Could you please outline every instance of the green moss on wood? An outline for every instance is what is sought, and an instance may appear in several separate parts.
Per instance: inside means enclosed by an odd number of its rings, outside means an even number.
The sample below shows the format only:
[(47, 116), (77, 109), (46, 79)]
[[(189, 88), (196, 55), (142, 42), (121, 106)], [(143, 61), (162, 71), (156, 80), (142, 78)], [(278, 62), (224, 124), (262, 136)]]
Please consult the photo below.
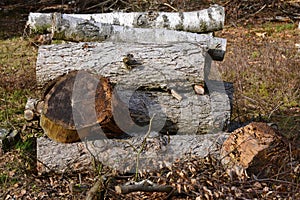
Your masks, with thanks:
[(47, 24), (43, 25), (34, 27), (36, 28), (31, 29), (32, 33), (35, 34), (41, 34), (50, 33), (51, 31), (51, 26), (52, 28), (51, 24)]

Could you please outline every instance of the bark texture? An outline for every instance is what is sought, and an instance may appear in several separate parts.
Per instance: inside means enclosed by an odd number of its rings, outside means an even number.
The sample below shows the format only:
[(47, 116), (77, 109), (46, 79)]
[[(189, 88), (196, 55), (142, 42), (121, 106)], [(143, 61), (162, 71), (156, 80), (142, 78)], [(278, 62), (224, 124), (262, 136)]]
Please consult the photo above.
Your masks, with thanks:
[[(188, 12), (135, 12), (131, 13), (117, 12), (110, 13), (92, 14), (63, 14), (63, 18), (73, 17), (82, 19), (87, 20), (91, 20), (97, 23), (101, 23), (115, 25), (124, 26), (134, 28), (155, 28), (153, 29), (161, 28), (184, 31), (200, 33), (205, 33), (220, 30), (224, 27), (225, 15), (224, 7), (215, 5), (206, 9), (198, 11)], [(29, 17), (28, 24), (33, 28), (39, 31), (47, 29), (52, 22), (52, 14), (31, 13)]]
[[(289, 155), (299, 155), (299, 154), (299, 149), (289, 146), (279, 134), (276, 130), (264, 123), (253, 122), (246, 126), (235, 130), (227, 139), (223, 144), (221, 151), (222, 162), (227, 169), (227, 172), (233, 177), (237, 176), (238, 178), (243, 179), (250, 175), (254, 174), (258, 178), (263, 178), (277, 175), (281, 171), (285, 171), (285, 167), (289, 167), (287, 163), (292, 161), (298, 158), (290, 158)], [(297, 151), (298, 153), (293, 153), (293, 151)]]
[[(224, 86), (223, 82), (210, 82), (207, 80), (208, 91), (203, 95), (198, 95), (194, 90), (194, 85), (199, 84), (204, 85), (205, 76), (204, 72), (211, 60), (204, 50), (196, 44), (188, 43), (179, 43), (159, 45), (155, 44), (148, 44), (146, 45), (138, 44), (104, 42), (102, 43), (84, 43), (42, 46), (39, 50), (36, 73), (38, 84), (42, 85), (60, 75), (72, 70), (88, 70), (109, 78), (114, 85), (114, 92), (128, 109), (126, 111), (117, 109), (113, 110), (114, 119), (119, 127), (125, 132), (131, 134), (138, 134), (141, 132), (146, 132), (150, 118), (155, 114), (153, 130), (167, 134), (202, 134), (222, 130), (228, 121), (230, 116), (230, 102)], [(128, 126), (129, 122), (137, 125), (135, 126)]]
[(31, 13), (27, 23), (33, 32), (37, 32), (41, 33), (48, 32), (52, 33), (53, 38), (55, 39), (80, 42), (81, 41), (103, 41), (107, 40), (115, 42), (150, 43), (186, 42), (192, 42), (207, 48), (209, 52), (214, 60), (223, 60), (226, 49), (226, 40), (221, 38), (216, 38), (209, 34), (200, 34), (178, 31), (162, 29), (138, 28), (132, 28), (127, 26), (123, 26), (108, 24), (89, 19), (82, 19), (80, 15), (64, 15), (57, 13), (49, 14)]
[(124, 173), (128, 172), (132, 173), (159, 169), (163, 167), (169, 167), (176, 159), (181, 158), (187, 154), (197, 155), (198, 156), (203, 157), (209, 154), (214, 154), (218, 155), (218, 149), (223, 142), (229, 135), (223, 131), (216, 134), (196, 135), (185, 136), (181, 135), (169, 136), (161, 136), (156, 132), (151, 132), (148, 137), (140, 136), (124, 140), (94, 140), (68, 144), (59, 143), (44, 137), (37, 138), (37, 157), (40, 162), (39, 167), (39, 172), (53, 170), (59, 172), (70, 170), (77, 170), (79, 171), (85, 167), (92, 167), (92, 158), (98, 160), (104, 164)]

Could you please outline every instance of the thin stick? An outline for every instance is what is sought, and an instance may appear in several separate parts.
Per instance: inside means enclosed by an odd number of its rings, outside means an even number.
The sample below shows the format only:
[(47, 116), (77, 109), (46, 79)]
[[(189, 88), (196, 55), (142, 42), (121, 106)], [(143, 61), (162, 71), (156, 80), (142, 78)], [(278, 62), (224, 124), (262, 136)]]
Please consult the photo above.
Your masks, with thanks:
[(87, 195), (86, 200), (93, 200), (95, 196), (96, 197), (97, 196), (99, 189), (100, 191), (103, 187), (103, 181), (101, 177), (100, 177), (90, 190), (87, 193)]
[(144, 182), (144, 180), (142, 184), (129, 185), (115, 186), (115, 189), (117, 193), (122, 194), (127, 194), (133, 192), (139, 191), (146, 192), (165, 192), (170, 193), (175, 189), (170, 185), (155, 185), (143, 184)]
[(168, 3), (164, 3), (162, 4), (170, 8), (176, 12), (178, 12), (178, 9), (177, 9), (169, 4)]
[(139, 150), (137, 154), (136, 163), (136, 171), (135, 175), (136, 173), (135, 180), (139, 179), (138, 178), (138, 173), (139, 165), (139, 161), (140, 155), (144, 148), (145, 147), (147, 138), (148, 138), (151, 131), (152, 123), (153, 119), (155, 115), (155, 113), (151, 118), (149, 123), (149, 127), (147, 132), (142, 142), (141, 148)]

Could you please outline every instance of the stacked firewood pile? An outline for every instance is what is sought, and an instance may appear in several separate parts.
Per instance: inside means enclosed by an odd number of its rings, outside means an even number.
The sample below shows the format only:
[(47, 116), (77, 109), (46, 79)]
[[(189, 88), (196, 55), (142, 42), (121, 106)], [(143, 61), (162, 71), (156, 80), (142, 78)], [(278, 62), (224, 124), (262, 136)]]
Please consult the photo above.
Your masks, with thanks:
[[(63, 171), (67, 168), (88, 167), (94, 159), (123, 173), (147, 173), (152, 170), (172, 168), (174, 161), (191, 155), (192, 160), (199, 157), (211, 163), (215, 162), (227, 169), (227, 176), (233, 179), (245, 180), (250, 176), (264, 177), (268, 175), (275, 175), (282, 165), (279, 157), (291, 153), (298, 156), (296, 148), (286, 149), (287, 145), (284, 139), (274, 129), (263, 123), (252, 123), (230, 134), (224, 131), (230, 119), (232, 92), (231, 84), (224, 84), (221, 79), (210, 74), (213, 60), (220, 61), (224, 58), (227, 40), (214, 37), (212, 33), (223, 28), (225, 19), (224, 8), (219, 6), (213, 6), (207, 9), (193, 12), (165, 13), (156, 12), (138, 13), (111, 13), (90, 15), (52, 14), (31, 13), (27, 24), (31, 32), (41, 34), (39, 38), (48, 38), (46, 44), (55, 39), (67, 41), (60, 44), (40, 45), (36, 71), (39, 86), (45, 90), (43, 98), (34, 105), (42, 106), (26, 110), (25, 115), (30, 112), (30, 119), (39, 116), (43, 130), (50, 139), (43, 137), (38, 139), (37, 150), (40, 171), (51, 170)], [(166, 178), (175, 176), (182, 181), (168, 183), (163, 179), (148, 180), (130, 185), (116, 185), (115, 192), (123, 194), (139, 191), (167, 192), (169, 197), (175, 194), (188, 193), (196, 188), (209, 198), (223, 197), (221, 191), (214, 193), (208, 188), (215, 184), (207, 181), (208, 186), (201, 186), (199, 180), (192, 178), (194, 173), (200, 173), (198, 168), (207, 167), (196, 162), (190, 162), (189, 171), (173, 171), (166, 175)], [(95, 183), (98, 190), (103, 184), (102, 179)], [(293, 157), (291, 165), (299, 165)], [(190, 184), (183, 184), (189, 178)]]

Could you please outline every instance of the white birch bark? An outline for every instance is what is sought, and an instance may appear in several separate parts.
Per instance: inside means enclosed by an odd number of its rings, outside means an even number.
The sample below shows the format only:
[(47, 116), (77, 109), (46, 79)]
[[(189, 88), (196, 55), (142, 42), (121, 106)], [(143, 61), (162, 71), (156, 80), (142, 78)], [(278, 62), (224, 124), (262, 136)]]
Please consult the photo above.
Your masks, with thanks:
[[(88, 20), (92, 20), (97, 23), (101, 23), (115, 25), (124, 26), (134, 28), (153, 28), (157, 29), (163, 28), (167, 29), (184, 31), (200, 33), (204, 33), (211, 32), (223, 29), (224, 25), (225, 17), (225, 12), (223, 7), (217, 5), (213, 5), (207, 9), (197, 11), (187, 12), (133, 12), (129, 13), (119, 12), (108, 13), (90, 14), (63, 14), (63, 18), (67, 17), (71, 17)], [(45, 23), (50, 25), (51, 21), (51, 14), (31, 13), (29, 17), (28, 23), (33, 27), (41, 27), (46, 28)]]
[(97, 22), (93, 20), (83, 19), (75, 17), (72, 15), (62, 15), (58, 13), (48, 14), (30, 13), (29, 19), (27, 23), (33, 32), (41, 32), (45, 31), (52, 32), (54, 40), (55, 39), (80, 42), (78, 41), (102, 41), (107, 40), (117, 42), (153, 43), (185, 42), (194, 42), (207, 47), (211, 56), (215, 60), (223, 60), (226, 49), (226, 39), (214, 37), (210, 34), (200, 34), (178, 31), (162, 29), (138, 28), (133, 28), (102, 23)]

